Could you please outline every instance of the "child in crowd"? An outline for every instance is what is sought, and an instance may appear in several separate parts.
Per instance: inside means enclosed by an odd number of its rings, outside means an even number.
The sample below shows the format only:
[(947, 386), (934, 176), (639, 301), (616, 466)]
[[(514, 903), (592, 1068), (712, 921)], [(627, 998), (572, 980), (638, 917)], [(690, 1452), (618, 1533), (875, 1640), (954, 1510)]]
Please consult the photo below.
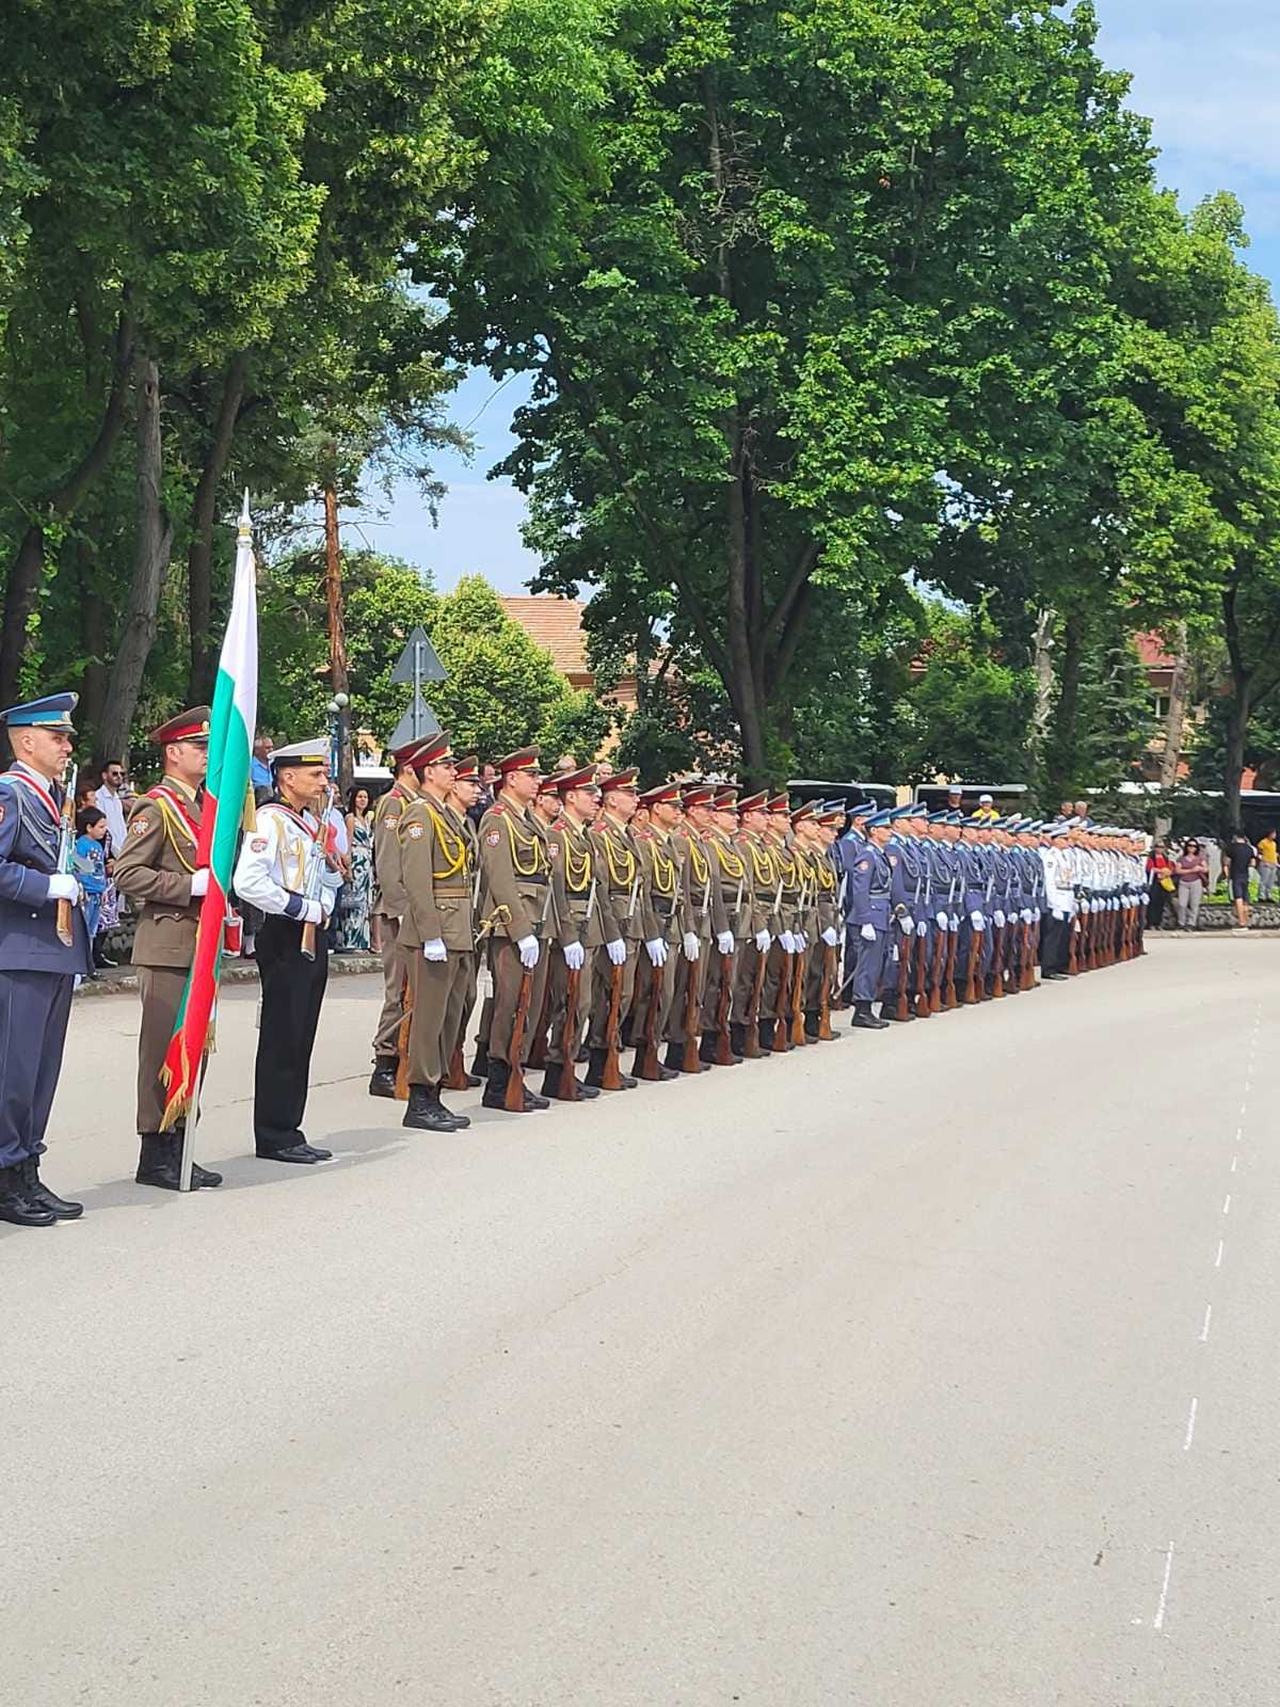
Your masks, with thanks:
[(105, 849), (108, 827), (105, 813), (95, 805), (78, 810), (76, 817), (77, 836), (74, 853), (75, 874), (84, 894), (84, 914), (90, 942), (94, 945), (95, 964), (101, 964), (95, 941), (101, 917), (103, 900), (108, 884)]

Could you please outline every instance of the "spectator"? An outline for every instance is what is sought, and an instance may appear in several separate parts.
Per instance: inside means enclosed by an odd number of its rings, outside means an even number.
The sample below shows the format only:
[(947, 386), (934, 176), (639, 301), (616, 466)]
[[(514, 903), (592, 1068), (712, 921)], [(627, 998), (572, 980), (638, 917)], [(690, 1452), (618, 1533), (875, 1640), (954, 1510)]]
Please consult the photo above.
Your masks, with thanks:
[(1237, 921), (1237, 928), (1247, 930), (1250, 924), (1249, 895), (1250, 872), (1256, 856), (1253, 846), (1241, 829), (1233, 832), (1226, 854), (1231, 893)]
[(273, 738), (260, 731), (255, 737), (252, 749), (250, 779), (254, 792), (256, 804), (261, 804), (274, 792), (269, 760), (273, 750)]
[(1259, 902), (1268, 902), (1272, 899), (1277, 877), (1277, 835), (1274, 827), (1265, 830), (1257, 845), (1259, 886)]
[(1200, 907), (1209, 873), (1209, 868), (1200, 843), (1192, 837), (1184, 842), (1182, 852), (1175, 864), (1175, 874), (1177, 882), (1176, 907), (1178, 923), (1183, 930), (1194, 930), (1197, 926)]
[(373, 887), (372, 803), (369, 788), (357, 783), (350, 789), (346, 819), (349, 854), (349, 878), (339, 898), (336, 938), (338, 952), (368, 952), (371, 947), (370, 929)]
[(478, 827), (485, 813), (493, 803), (498, 775), (497, 769), (493, 764), (486, 763), (481, 766), (481, 781), (478, 791), (478, 798), (468, 810), (467, 814), (474, 826)]
[(553, 770), (554, 775), (571, 774), (580, 768), (575, 755), (569, 752), (564, 752), (555, 762)]
[(94, 966), (101, 968), (113, 968), (117, 963), (105, 955), (97, 941), (103, 908), (103, 902), (108, 886), (105, 847), (109, 827), (104, 812), (96, 805), (81, 809), (76, 816), (76, 839), (73, 858), (74, 871), (84, 895), (83, 907), (88, 937), (93, 947)]
[(1161, 928), (1169, 897), (1176, 892), (1177, 882), (1174, 872), (1174, 864), (1165, 846), (1158, 843), (1153, 846), (1146, 863), (1149, 897), (1147, 915), (1148, 927), (1155, 929)]
[(1212, 895), (1222, 878), (1224, 861), (1221, 844), (1216, 840), (1211, 840), (1203, 852), (1208, 868), (1207, 894)]
[(113, 929), (120, 921), (120, 904), (114, 881), (114, 856), (123, 847), (127, 820), (127, 805), (132, 796), (132, 790), (126, 783), (123, 761), (110, 759), (100, 764), (101, 783), (94, 795), (94, 803), (106, 815), (107, 835), (104, 847), (106, 863), (107, 887), (102, 897), (99, 929), (104, 932)]

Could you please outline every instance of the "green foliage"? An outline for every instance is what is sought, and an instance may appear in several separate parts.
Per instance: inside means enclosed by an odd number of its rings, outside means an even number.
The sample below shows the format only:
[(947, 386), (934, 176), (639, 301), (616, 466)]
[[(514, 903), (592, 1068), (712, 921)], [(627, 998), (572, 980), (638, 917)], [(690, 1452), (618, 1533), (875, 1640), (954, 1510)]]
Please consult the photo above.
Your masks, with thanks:
[(903, 707), (905, 725), (902, 753), (904, 780), (923, 781), (938, 775), (1002, 783), (1026, 780), (1029, 723), (1034, 701), (1034, 684), (1028, 671), (1012, 668), (991, 651), (991, 635), (969, 615), (933, 602), (927, 608), (928, 632), (921, 654), (923, 668), (908, 689)]

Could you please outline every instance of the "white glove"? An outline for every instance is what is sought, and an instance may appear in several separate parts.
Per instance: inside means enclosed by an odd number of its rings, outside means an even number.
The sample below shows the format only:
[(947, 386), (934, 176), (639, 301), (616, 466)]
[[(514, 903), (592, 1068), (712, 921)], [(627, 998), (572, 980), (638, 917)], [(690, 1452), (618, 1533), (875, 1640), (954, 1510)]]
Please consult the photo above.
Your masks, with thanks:
[(909, 916), (905, 916), (898, 921), (903, 934), (909, 937), (913, 935), (915, 930), (915, 920)]
[(768, 952), (772, 939), (768, 930), (763, 928), (755, 934), (755, 945), (759, 953), (763, 954)]
[(605, 944), (607, 955), (612, 966), (621, 966), (625, 964), (627, 956), (625, 940), (619, 938), (611, 940)]
[(1079, 902), (1079, 910), (1084, 914), (1088, 914), (1091, 910), (1089, 901), (1082, 897)]
[(686, 932), (683, 937), (683, 952), (687, 961), (696, 962), (699, 957), (700, 949), (699, 937), (694, 932)]
[(659, 938), (645, 941), (645, 947), (653, 968), (660, 969), (664, 966), (667, 958), (667, 944)]
[(944, 932), (948, 927), (947, 916), (944, 911), (939, 911), (935, 916), (937, 927)]
[(789, 955), (796, 953), (796, 943), (795, 938), (790, 931), (784, 931), (779, 934), (778, 941), (784, 952)]
[(993, 921), (997, 928), (1003, 928), (1006, 923), (1006, 916), (1002, 910), (997, 909), (993, 915)]
[(875, 942), (877, 934), (874, 925), (867, 923), (861, 926), (860, 933), (861, 939), (868, 942)]
[(191, 873), (191, 899), (201, 898), (207, 894), (209, 883), (210, 873), (208, 868), (198, 868)]
[(734, 933), (730, 930), (721, 932), (717, 936), (716, 943), (718, 951), (723, 957), (734, 953), (735, 943)]
[(48, 876), (48, 899), (57, 901), (77, 902), (80, 893), (79, 884), (72, 874), (56, 873)]
[(983, 931), (985, 922), (982, 913), (974, 909), (970, 915), (970, 923), (973, 931), (979, 933)]
[(1060, 922), (1066, 922), (1068, 915), (1065, 911), (1058, 909), (1054, 909), (1052, 915), (1055, 921)]
[(517, 941), (522, 967), (526, 970), (534, 970), (538, 963), (540, 950), (537, 938), (531, 935), (522, 938)]
[(424, 943), (422, 952), (424, 957), (428, 962), (437, 963), (444, 963), (447, 959), (447, 950), (442, 939), (436, 938)]
[(950, 919), (950, 923), (949, 927), (952, 932), (958, 932), (960, 923), (959, 915), (952, 915)]
[(827, 927), (822, 932), (822, 940), (827, 947), (833, 948), (837, 946), (838, 940), (838, 936), (836, 930), (832, 927)]
[(1023, 908), (1021, 916), (1024, 924), (1030, 927), (1034, 922), (1035, 916), (1033, 910), (1029, 908)]
[(574, 942), (564, 945), (563, 950), (564, 959), (569, 971), (580, 971), (585, 963), (585, 950), (581, 942)]
[(803, 953), (807, 949), (808, 943), (807, 935), (803, 932), (795, 933), (794, 939), (797, 953)]
[(320, 926), (324, 920), (324, 913), (321, 901), (314, 899), (304, 899), (304, 905), (302, 917), (302, 922)]

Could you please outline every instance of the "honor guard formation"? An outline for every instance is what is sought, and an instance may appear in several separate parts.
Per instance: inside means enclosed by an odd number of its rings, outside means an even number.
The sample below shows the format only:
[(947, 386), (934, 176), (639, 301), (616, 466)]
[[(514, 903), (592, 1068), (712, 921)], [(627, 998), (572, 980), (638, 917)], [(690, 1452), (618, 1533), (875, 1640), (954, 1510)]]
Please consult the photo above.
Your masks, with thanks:
[[(499, 760), (496, 798), (474, 823), (482, 791), (476, 757), (457, 758), (443, 733), (394, 752), (394, 782), (375, 807), (374, 852), (385, 992), (373, 1040), (372, 1096), (404, 1101), (403, 1126), (452, 1133), (471, 1124), (442, 1095), (483, 1085), (482, 1106), (517, 1115), (838, 1040), (833, 1016), (852, 1006), (851, 1030), (874, 1031), (1030, 990), (1047, 982), (1133, 958), (1143, 951), (1146, 837), (1075, 816), (1049, 821), (1000, 816), (986, 795), (971, 816), (951, 800), (946, 809), (839, 802), (791, 807), (789, 798), (710, 782), (666, 782), (641, 791), (636, 770), (543, 775), (532, 746)], [(14, 761), (0, 777), (0, 1220), (33, 1227), (80, 1216), (83, 1206), (58, 1197), (40, 1177), (46, 1129), (59, 1073), (76, 977), (90, 971), (90, 952), (67, 840), (74, 794), (74, 694), (57, 694), (1, 713)], [(341, 882), (324, 830), (334, 798), (326, 740), (277, 747), (270, 760), (274, 792), (244, 835), (233, 879), (236, 896), (265, 916), (256, 937), (262, 991), (253, 1105), (254, 1153), (269, 1162), (313, 1165), (331, 1156), (303, 1133), (312, 1051), (327, 978), (326, 929)], [(138, 913), (134, 955), (142, 1004), (137, 1089), (138, 1183), (179, 1190), (183, 1123), (168, 1109), (162, 1070), (195, 952), (200, 905), (211, 875), (197, 860), (210, 714), (205, 705), (182, 711), (152, 732), (161, 779), (134, 804), (115, 879)], [(477, 1050), (470, 1072), (463, 1053), (478, 1002)], [(196, 1165), (191, 1185), (216, 1188), (221, 1176)]]

